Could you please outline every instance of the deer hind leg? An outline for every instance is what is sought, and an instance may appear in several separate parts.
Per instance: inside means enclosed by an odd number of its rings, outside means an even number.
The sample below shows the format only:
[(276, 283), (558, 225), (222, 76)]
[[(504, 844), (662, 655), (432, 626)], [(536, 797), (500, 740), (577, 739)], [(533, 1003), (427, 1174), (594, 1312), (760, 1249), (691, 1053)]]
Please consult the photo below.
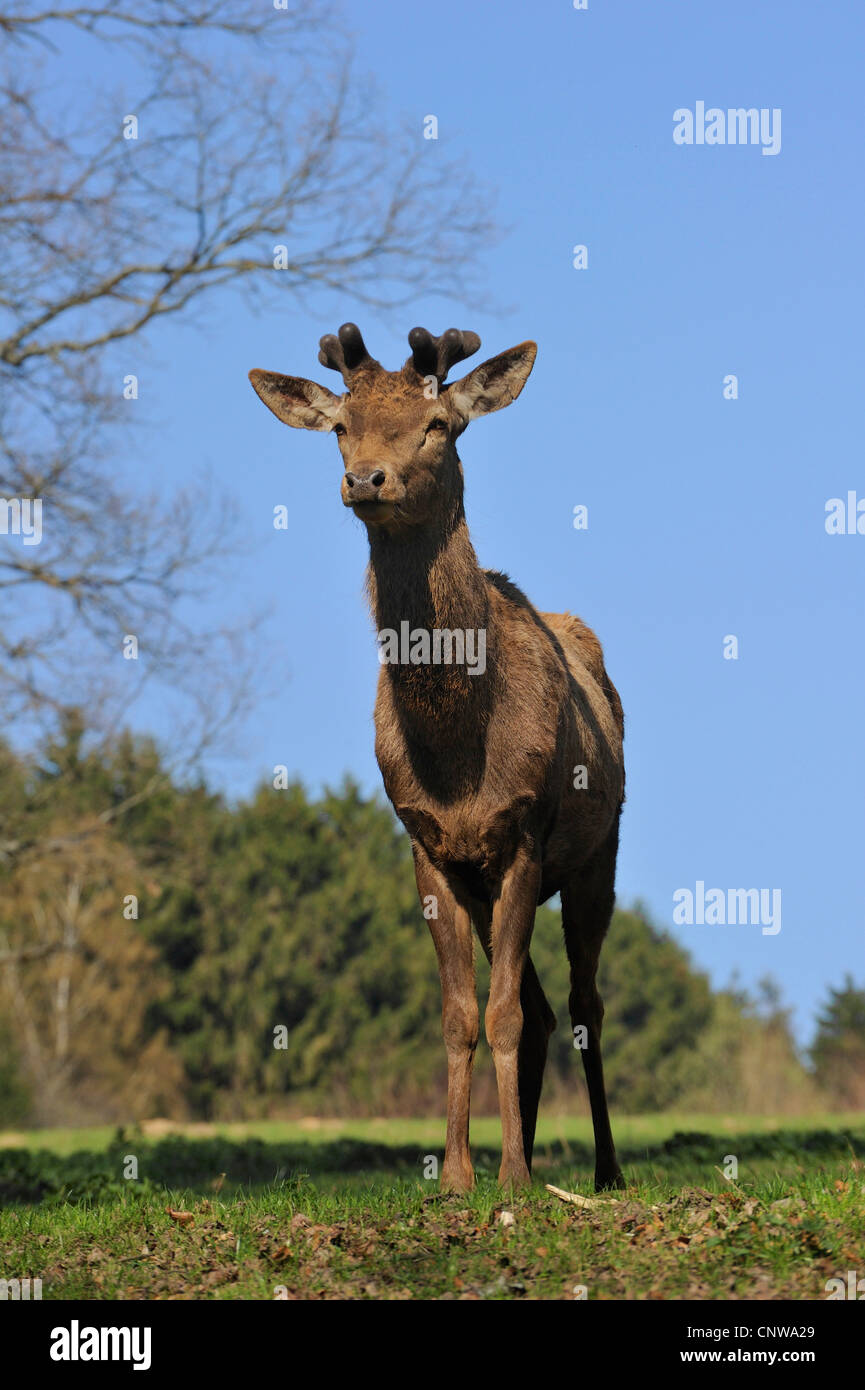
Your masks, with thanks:
[[(535, 1131), (549, 1039), (556, 1026), (556, 1018), (546, 998), (530, 956), (526, 962), (521, 988), (520, 999), (523, 1015), (523, 1027), (518, 1053), (518, 1084), (524, 1155), (527, 1168), (531, 1172)], [(478, 903), (471, 909), (477, 932), (487, 958), (492, 961), (491, 927), (492, 923), (491, 911), (487, 905)]]
[(475, 981), (471, 921), (468, 910), (458, 902), (445, 878), (430, 862), (420, 846), (414, 845), (416, 881), (421, 900), (434, 896), (437, 916), (428, 921), (438, 960), (442, 992), (442, 1028), (447, 1054), (448, 1074), (447, 1127), (441, 1189), (451, 1191), (467, 1191), (473, 1186), (474, 1176), (469, 1147), (471, 1077), (479, 1030), (479, 1016)]
[(614, 903), (614, 885), (618, 830), (617, 825), (607, 843), (579, 873), (571, 878), (562, 891), (563, 924), (571, 978), (569, 1005), (572, 1026), (586, 1029), (586, 1045), (581, 1052), (591, 1109), (596, 1149), (595, 1186), (597, 1191), (625, 1185), (617, 1159), (610, 1125), (602, 1065), (601, 1036), (604, 1006), (596, 987), (596, 976), (601, 947), (609, 925)]
[(527, 1167), (531, 1173), (536, 1124), (550, 1037), (556, 1026), (556, 1018), (547, 1000), (530, 957), (527, 961), (522, 984), (521, 994), (524, 1022), (518, 1058), (519, 1089), (524, 1151)]

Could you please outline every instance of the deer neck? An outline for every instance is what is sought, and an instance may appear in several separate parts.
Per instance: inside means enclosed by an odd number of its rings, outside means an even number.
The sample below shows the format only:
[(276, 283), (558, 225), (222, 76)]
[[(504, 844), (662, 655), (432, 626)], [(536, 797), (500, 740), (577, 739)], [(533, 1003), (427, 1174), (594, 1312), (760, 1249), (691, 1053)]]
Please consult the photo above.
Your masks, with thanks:
[[(472, 548), (461, 500), (442, 524), (388, 533), (370, 527), (370, 562), (367, 579), (369, 599), (378, 632), (382, 662), (391, 680), (394, 696), (405, 717), (417, 727), (426, 726), (437, 740), (442, 738), (444, 729), (458, 719), (463, 739), (470, 733), (473, 719), (481, 726), (490, 703), (494, 677), (489, 628), (491, 616), (488, 585)], [(431, 655), (435, 653), (435, 633), (461, 634), (466, 657), (465, 661), (423, 660), (423, 643), (418, 634), (429, 633)], [(400, 643), (398, 661), (387, 660), (383, 640), (394, 633)], [(403, 659), (412, 645), (422, 658), (417, 661)], [(450, 649), (446, 640), (440, 651)]]

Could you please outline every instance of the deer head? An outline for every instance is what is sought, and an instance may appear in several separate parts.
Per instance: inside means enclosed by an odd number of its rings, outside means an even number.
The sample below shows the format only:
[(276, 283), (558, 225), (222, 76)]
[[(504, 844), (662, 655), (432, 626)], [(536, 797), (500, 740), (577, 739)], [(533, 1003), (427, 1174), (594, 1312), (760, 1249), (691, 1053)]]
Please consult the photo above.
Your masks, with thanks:
[(398, 372), (387, 371), (369, 355), (358, 327), (345, 323), (336, 334), (320, 339), (320, 363), (341, 373), (346, 389), (340, 396), (311, 380), (255, 369), (248, 374), (255, 391), (277, 418), (293, 427), (333, 432), (337, 437), (345, 468), (341, 486), (342, 502), (368, 525), (393, 529), (433, 522), (452, 512), (462, 496), (462, 474), (455, 441), (471, 420), (509, 405), (520, 393), (532, 369), (537, 350), (534, 342), (525, 342), (486, 361), (454, 383), (445, 383), (451, 367), (479, 350), (480, 340), (476, 333), (451, 329), (437, 338), (421, 327), (408, 334), (412, 354)]

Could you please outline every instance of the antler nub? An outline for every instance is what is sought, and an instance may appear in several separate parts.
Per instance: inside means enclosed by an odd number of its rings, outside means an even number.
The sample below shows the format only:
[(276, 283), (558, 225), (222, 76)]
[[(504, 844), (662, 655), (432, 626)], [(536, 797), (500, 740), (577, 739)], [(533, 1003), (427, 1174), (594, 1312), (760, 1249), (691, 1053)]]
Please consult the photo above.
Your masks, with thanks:
[(412, 351), (411, 365), (420, 376), (436, 376), (440, 384), (444, 382), (450, 368), (458, 362), (477, 352), (481, 344), (479, 336), (471, 331), (461, 331), (454, 328), (449, 329), (438, 338), (422, 327), (414, 327), (407, 337)]
[(339, 328), (338, 335), (328, 334), (320, 339), (319, 361), (324, 365), (341, 373), (346, 384), (350, 386), (350, 377), (361, 367), (378, 366), (377, 362), (370, 356), (358, 327), (352, 323), (346, 323)]

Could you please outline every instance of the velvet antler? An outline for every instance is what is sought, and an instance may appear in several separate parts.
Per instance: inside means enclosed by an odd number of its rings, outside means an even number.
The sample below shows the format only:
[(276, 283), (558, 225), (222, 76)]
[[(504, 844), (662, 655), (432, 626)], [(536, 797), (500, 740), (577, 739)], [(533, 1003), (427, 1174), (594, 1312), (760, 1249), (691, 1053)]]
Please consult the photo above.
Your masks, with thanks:
[(323, 336), (320, 340), (319, 360), (323, 365), (340, 372), (346, 385), (350, 387), (352, 377), (360, 368), (380, 367), (379, 363), (370, 356), (358, 327), (352, 323), (346, 323), (339, 328), (338, 335), (330, 334)]
[(444, 381), (450, 368), (458, 362), (477, 352), (481, 344), (479, 336), (471, 331), (461, 331), (451, 327), (439, 337), (432, 336), (425, 328), (415, 326), (407, 336), (413, 355), (404, 365), (411, 365), (420, 376), (435, 376), (441, 385)]

